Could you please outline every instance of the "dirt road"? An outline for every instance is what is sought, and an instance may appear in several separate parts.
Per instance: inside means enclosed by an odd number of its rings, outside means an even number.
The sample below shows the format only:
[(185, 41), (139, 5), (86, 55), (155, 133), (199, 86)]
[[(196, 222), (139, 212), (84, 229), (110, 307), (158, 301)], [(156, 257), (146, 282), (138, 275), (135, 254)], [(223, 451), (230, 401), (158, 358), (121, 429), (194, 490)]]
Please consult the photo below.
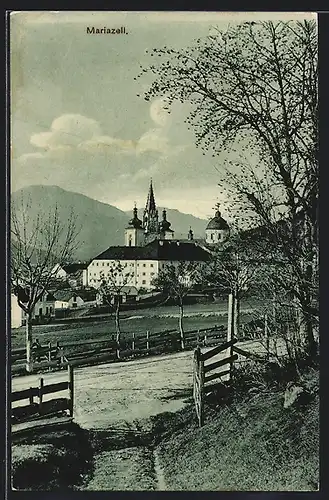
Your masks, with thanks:
[[(147, 357), (137, 360), (106, 364), (92, 367), (76, 368), (74, 372), (75, 379), (74, 416), (75, 421), (82, 427), (92, 429), (102, 429), (124, 422), (131, 423), (160, 413), (176, 411), (184, 406), (186, 399), (192, 395), (192, 366), (193, 350), (180, 353)], [(12, 379), (12, 391), (19, 390), (38, 385), (39, 375), (20, 376)], [(43, 374), (45, 385), (51, 383), (67, 380), (67, 374), (65, 370), (59, 372)], [(260, 352), (263, 348), (256, 340), (236, 344), (255, 352)], [(64, 392), (46, 395), (45, 400), (57, 397), (64, 397), (68, 395)], [(214, 361), (226, 355), (225, 351), (211, 360)], [(24, 405), (27, 401), (21, 401), (16, 404)]]

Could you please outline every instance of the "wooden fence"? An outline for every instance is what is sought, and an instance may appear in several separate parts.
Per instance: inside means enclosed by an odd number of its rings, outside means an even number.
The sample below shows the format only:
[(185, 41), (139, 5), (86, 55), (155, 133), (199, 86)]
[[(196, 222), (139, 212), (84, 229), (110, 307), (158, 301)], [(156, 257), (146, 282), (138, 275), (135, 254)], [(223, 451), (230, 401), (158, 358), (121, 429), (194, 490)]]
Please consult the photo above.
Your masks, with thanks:
[[(209, 364), (204, 363), (224, 351), (230, 349), (237, 342), (236, 338), (229, 341), (221, 344), (217, 346), (209, 351), (202, 353), (200, 347), (195, 350), (194, 355), (193, 386), (193, 394), (198, 421), (200, 428), (204, 422), (204, 398), (206, 393), (210, 391), (216, 386), (218, 386), (218, 382), (223, 381), (223, 377), (226, 377), (226, 380), (230, 380), (231, 372), (234, 361), (238, 358), (238, 354), (229, 354), (229, 356)], [(225, 366), (224, 370), (210, 374), (208, 373)], [(207, 384), (212, 381), (211, 385)], [(215, 379), (218, 381), (214, 383)]]
[[(51, 369), (51, 368), (58, 369), (65, 367), (69, 364), (76, 366), (80, 365), (93, 364), (115, 361), (117, 358), (117, 345), (115, 339), (115, 335), (104, 339), (79, 341), (60, 344), (58, 340), (55, 345), (50, 342), (46, 345), (40, 347), (33, 352), (34, 359), (33, 366), (34, 370)], [(131, 334), (129, 338), (125, 338), (123, 334), (120, 343), (120, 359), (125, 359), (154, 354), (176, 352), (181, 350), (180, 337), (176, 329), (153, 333), (146, 331), (144, 335)], [(198, 346), (211, 346), (218, 343), (225, 335), (225, 328), (217, 325), (210, 328), (185, 331), (185, 339), (186, 349), (192, 349)], [(12, 372), (19, 372), (25, 369), (26, 348), (14, 349), (11, 354)]]
[[(69, 365), (68, 368), (68, 380), (66, 381), (45, 385), (43, 376), (39, 380), (39, 385), (36, 387), (15, 391), (11, 393), (11, 413), (13, 422), (29, 420), (68, 410), (71, 417), (73, 417), (74, 403), (74, 374), (73, 367)], [(44, 395), (66, 391), (64, 390), (68, 390), (68, 398), (63, 398), (51, 399), (47, 401), (44, 401)], [(29, 405), (17, 406), (13, 407), (13, 403), (25, 400), (29, 400)], [(35, 402), (35, 397), (38, 401)]]
[[(229, 295), (228, 306), (227, 341), (207, 351), (202, 353), (199, 344), (194, 352), (193, 365), (193, 395), (198, 422), (201, 428), (204, 423), (204, 408), (205, 396), (217, 388), (224, 382), (231, 382), (233, 367), (234, 363), (242, 356), (260, 362), (265, 362), (269, 359), (268, 352), (267, 317), (265, 322), (266, 344), (266, 357), (253, 353), (247, 351), (235, 345), (238, 340), (233, 338), (234, 326), (234, 305), (232, 295)], [(213, 362), (209, 364), (205, 363), (224, 351), (226, 350), (225, 357)], [(220, 368), (224, 368), (222, 371), (216, 371)]]

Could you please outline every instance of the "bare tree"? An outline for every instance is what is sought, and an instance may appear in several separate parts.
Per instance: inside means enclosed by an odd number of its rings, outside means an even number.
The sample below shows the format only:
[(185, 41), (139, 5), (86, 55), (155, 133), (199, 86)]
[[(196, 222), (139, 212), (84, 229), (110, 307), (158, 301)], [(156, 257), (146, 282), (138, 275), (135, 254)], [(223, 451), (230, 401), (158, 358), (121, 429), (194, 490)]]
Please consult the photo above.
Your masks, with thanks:
[(108, 267), (107, 273), (103, 272), (100, 278), (101, 283), (99, 288), (99, 292), (102, 297), (104, 302), (115, 307), (115, 313), (116, 340), (117, 348), (117, 357), (120, 358), (120, 343), (121, 337), (120, 316), (120, 312), (123, 289), (130, 284), (134, 277), (134, 273), (129, 271), (126, 265), (122, 264), (119, 260)]
[[(159, 57), (158, 61), (142, 71), (154, 74), (154, 80), (145, 96), (146, 101), (160, 95), (165, 97), (169, 107), (176, 100), (191, 103), (191, 112), (186, 122), (195, 131), (197, 144), (206, 152), (212, 151), (213, 156), (227, 151), (227, 168), (218, 167), (233, 210), (241, 223), (264, 226), (268, 237), (274, 247), (279, 247), (297, 281), (293, 293), (300, 306), (305, 339), (310, 353), (314, 352), (315, 345), (312, 324), (313, 318), (319, 313), (314, 306), (315, 298), (309, 291), (317, 288), (318, 262), (318, 106), (317, 83), (317, 27), (315, 21), (298, 22), (247, 22), (230, 27), (225, 31), (218, 30), (206, 38), (197, 40), (194, 46), (181, 50), (166, 48), (153, 50), (150, 55)], [(243, 156), (232, 158), (233, 149), (238, 149)], [(277, 223), (284, 219), (284, 226)], [(254, 159), (248, 162), (248, 156)]]
[(11, 209), (11, 283), (12, 289), (16, 296), (18, 304), (26, 315), (26, 371), (33, 371), (32, 348), (32, 322), (34, 309), (37, 303), (46, 292), (58, 284), (56, 263), (62, 265), (71, 260), (78, 243), (77, 239), (78, 235), (75, 218), (72, 213), (65, 222), (60, 220), (57, 205), (52, 212), (42, 214), (41, 209), (34, 218), (31, 214), (31, 200), (22, 198), (19, 203), (12, 204)]
[(159, 273), (157, 277), (152, 280), (152, 284), (157, 288), (161, 289), (166, 296), (177, 301), (179, 309), (179, 327), (181, 347), (183, 351), (185, 348), (185, 339), (183, 323), (184, 313), (184, 300), (187, 295), (200, 280), (201, 264), (193, 262), (182, 261), (177, 264), (167, 264)]

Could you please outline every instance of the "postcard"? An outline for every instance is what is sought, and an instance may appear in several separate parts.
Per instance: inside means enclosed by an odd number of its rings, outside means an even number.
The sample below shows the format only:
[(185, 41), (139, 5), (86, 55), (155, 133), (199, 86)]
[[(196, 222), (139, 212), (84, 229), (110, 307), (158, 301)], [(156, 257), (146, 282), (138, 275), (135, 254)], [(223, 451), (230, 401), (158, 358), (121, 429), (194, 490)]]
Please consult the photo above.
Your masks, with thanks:
[(10, 13), (10, 189), (10, 312), (11, 316), (9, 370), (10, 376), (10, 488), (17, 491), (315, 491), (319, 490), (319, 340), (318, 127), (317, 14), (308, 12), (220, 12), (14, 11)]

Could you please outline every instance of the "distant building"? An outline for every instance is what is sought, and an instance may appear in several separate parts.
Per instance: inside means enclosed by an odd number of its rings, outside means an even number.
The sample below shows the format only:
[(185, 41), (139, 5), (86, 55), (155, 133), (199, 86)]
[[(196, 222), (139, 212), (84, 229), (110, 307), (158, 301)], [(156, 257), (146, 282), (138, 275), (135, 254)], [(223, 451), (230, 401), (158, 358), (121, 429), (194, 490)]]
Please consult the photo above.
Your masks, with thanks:
[(136, 205), (133, 210), (133, 215), (125, 229), (125, 246), (112, 246), (92, 259), (84, 272), (84, 286), (99, 287), (102, 281), (106, 281), (111, 269), (120, 263), (124, 270), (116, 275), (116, 284), (120, 286), (120, 284), (149, 290), (153, 288), (152, 281), (167, 264), (176, 264), (181, 261), (196, 262), (206, 261), (211, 257), (212, 249), (224, 242), (229, 237), (229, 226), (223, 218), (217, 208), (214, 218), (210, 220), (205, 230), (205, 239), (195, 239), (191, 227), (187, 233), (187, 239), (175, 239), (171, 224), (167, 219), (167, 212), (163, 208), (161, 221), (159, 216), (155, 201), (153, 186), (151, 180), (142, 220), (138, 216), (138, 211)]
[(22, 326), (24, 322), (25, 315), (23, 310), (22, 309), (18, 304), (16, 295), (12, 293), (11, 296), (11, 328), (18, 328)]
[(210, 246), (221, 244), (227, 240), (230, 234), (230, 230), (226, 220), (221, 217), (221, 213), (217, 207), (215, 215), (209, 222), (207, 226), (205, 231), (206, 235), (205, 241), (207, 245), (212, 245)]
[(117, 285), (124, 284), (124, 277), (127, 273), (131, 276), (126, 284), (130, 286), (134, 286), (138, 289), (143, 288), (149, 289), (153, 288), (152, 281), (167, 264), (176, 264), (181, 261), (196, 262), (203, 262), (209, 260), (211, 255), (210, 251), (193, 242), (174, 240), (159, 240), (157, 239), (144, 246), (139, 247), (135, 246), (120, 246), (110, 247), (93, 259), (88, 268), (88, 284), (97, 288), (107, 276), (111, 268), (120, 263), (123, 268), (123, 273), (117, 275), (116, 281)]
[(67, 282), (70, 286), (75, 287), (80, 287), (86, 285), (85, 280), (85, 271), (88, 266), (88, 262), (76, 262), (72, 263), (68, 263), (63, 265), (57, 264), (53, 269), (54, 274), (55, 272), (55, 277), (62, 280)]

